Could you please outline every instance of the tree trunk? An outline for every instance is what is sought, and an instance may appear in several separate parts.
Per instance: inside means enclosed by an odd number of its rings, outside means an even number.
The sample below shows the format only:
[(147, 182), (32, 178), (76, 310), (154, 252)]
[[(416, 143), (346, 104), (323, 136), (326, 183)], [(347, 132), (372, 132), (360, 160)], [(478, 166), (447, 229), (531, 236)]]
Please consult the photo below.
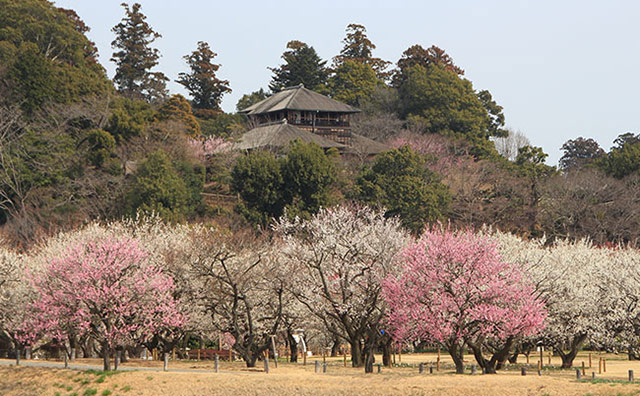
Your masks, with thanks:
[(331, 349), (331, 357), (335, 357), (338, 356), (340, 348), (340, 339), (334, 337)]
[(363, 365), (362, 354), (362, 349), (359, 336), (357, 339), (350, 342), (351, 347), (351, 351), (352, 367), (360, 367)]
[(392, 340), (389, 336), (388, 340), (387, 338), (382, 345), (383, 356), (382, 357), (384, 366), (391, 367), (392, 363), (391, 354), (392, 356), (391, 349), (392, 344)]
[(370, 336), (366, 339), (364, 347), (364, 355), (365, 373), (373, 373), (373, 365), (375, 362), (375, 356), (374, 354), (379, 341), (377, 336), (377, 332), (375, 330), (370, 332)]
[(69, 339), (69, 344), (70, 348), (69, 359), (71, 362), (75, 361), (76, 357), (77, 343), (77, 337), (75, 336), (70, 336)]
[(16, 343), (15, 349), (16, 359), (16, 366), (19, 366), (20, 364), (20, 360), (21, 350), (20, 346)]
[(109, 371), (111, 370), (110, 359), (111, 353), (111, 349), (107, 342), (103, 342), (102, 346), (103, 366), (103, 370), (105, 371)]
[(295, 363), (297, 363), (298, 359), (298, 348), (297, 343), (293, 336), (290, 332), (287, 332), (287, 337), (290, 348), (290, 362)]
[(634, 348), (630, 346), (628, 349), (628, 360), (632, 361), (639, 360), (640, 360), (640, 358), (638, 352)]
[(117, 371), (121, 361), (121, 358), (122, 352), (120, 348), (117, 348), (115, 352), (114, 369), (114, 371)]
[(167, 371), (168, 369), (169, 352), (163, 351), (163, 371)]
[(30, 347), (26, 347), (25, 350), (25, 360), (31, 360), (31, 349)]
[(476, 343), (466, 342), (472, 350), (475, 358), (479, 366), (484, 369), (484, 374), (496, 374), (496, 370), (501, 368), (507, 357), (513, 343), (513, 338), (509, 337), (501, 347), (494, 352), (490, 359), (485, 358), (482, 353), (482, 340)]
[(574, 337), (570, 344), (570, 349), (568, 353), (566, 353), (562, 350), (561, 345), (559, 348), (553, 347), (557, 354), (561, 356), (562, 362), (562, 368), (571, 368), (573, 364), (573, 361), (577, 355), (578, 351), (585, 340), (586, 340), (587, 336), (586, 334), (581, 334)]
[(456, 374), (464, 374), (463, 350), (462, 346), (459, 346), (457, 342), (453, 342), (446, 346), (448, 351), (454, 362), (456, 370)]

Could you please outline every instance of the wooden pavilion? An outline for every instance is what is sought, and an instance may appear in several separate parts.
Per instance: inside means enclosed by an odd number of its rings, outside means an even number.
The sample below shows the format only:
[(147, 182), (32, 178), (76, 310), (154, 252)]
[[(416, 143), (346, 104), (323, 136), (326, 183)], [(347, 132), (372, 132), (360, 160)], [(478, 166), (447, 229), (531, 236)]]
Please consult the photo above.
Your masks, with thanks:
[[(361, 111), (356, 108), (315, 92), (306, 88), (302, 85), (286, 88), (264, 100), (239, 111), (259, 126), (244, 134), (240, 143), (236, 147), (243, 150), (266, 148), (264, 142), (270, 141), (269, 147), (274, 148), (276, 142), (283, 147), (288, 146), (289, 142), (298, 139), (305, 141), (312, 141), (324, 148), (335, 147), (344, 153), (372, 155), (388, 150), (387, 146), (362, 136), (352, 133), (350, 124), (352, 115)], [(312, 138), (313, 134), (322, 140)], [(273, 125), (281, 125), (272, 129)]]

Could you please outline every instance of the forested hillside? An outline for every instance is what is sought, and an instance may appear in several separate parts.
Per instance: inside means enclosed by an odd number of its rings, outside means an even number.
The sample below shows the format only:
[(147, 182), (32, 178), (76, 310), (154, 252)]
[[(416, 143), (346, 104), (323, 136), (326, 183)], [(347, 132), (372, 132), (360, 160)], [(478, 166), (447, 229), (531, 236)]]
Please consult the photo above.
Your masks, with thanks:
[[(234, 87), (217, 76), (216, 43), (197, 42), (184, 49), (184, 72), (169, 77), (157, 68), (160, 54), (153, 44), (162, 32), (156, 32), (139, 4), (123, 5), (123, 20), (113, 28), (113, 54), (100, 54), (117, 66), (112, 81), (98, 61), (96, 46), (85, 35), (90, 29), (73, 10), (62, 9), (45, 0), (0, 0), (0, 237), (24, 250), (45, 236), (97, 219), (115, 220), (142, 212), (154, 212), (171, 222), (203, 222), (233, 229), (268, 230), (274, 218), (282, 216), (309, 218), (321, 208), (354, 201), (386, 209), (386, 216), (398, 216), (403, 227), (417, 236), (428, 222), (450, 222), (455, 226), (479, 228), (483, 223), (524, 236), (591, 237), (596, 243), (625, 242), (636, 244), (640, 233), (640, 133), (622, 131), (608, 152), (588, 137), (577, 137), (564, 143), (559, 168), (545, 164), (546, 153), (529, 144), (526, 134), (506, 128), (502, 108), (485, 87), (477, 87), (465, 77), (464, 66), (455, 63), (445, 51), (417, 36), (399, 59), (379, 59), (363, 25), (348, 24), (341, 52), (331, 59), (322, 59), (311, 44), (292, 39), (283, 51), (280, 65), (263, 65), (273, 71), (270, 83), (245, 94), (236, 105), (239, 111), (285, 88), (299, 84), (362, 110), (352, 123), (353, 131), (388, 145), (390, 150), (373, 158), (346, 158), (334, 150), (323, 150), (313, 144), (295, 143), (286, 153), (254, 152), (247, 154), (233, 151), (233, 143), (252, 126), (244, 114), (223, 112), (219, 103)], [(188, 92), (187, 97), (167, 91), (168, 79), (175, 80)]]

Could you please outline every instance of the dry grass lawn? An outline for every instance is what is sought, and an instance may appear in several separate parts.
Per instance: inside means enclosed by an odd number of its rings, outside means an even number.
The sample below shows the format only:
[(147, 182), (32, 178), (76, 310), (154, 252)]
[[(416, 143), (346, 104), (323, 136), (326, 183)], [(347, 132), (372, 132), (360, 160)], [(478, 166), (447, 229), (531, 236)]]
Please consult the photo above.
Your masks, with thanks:
[[(212, 372), (158, 372), (140, 371), (122, 372), (106, 376), (100, 373), (61, 369), (6, 366), (0, 366), (0, 396), (92, 396), (138, 395), (147, 396), (170, 395), (198, 395), (351, 395), (528, 395), (548, 396), (563, 395), (640, 395), (640, 383), (626, 383), (628, 369), (634, 369), (640, 379), (640, 362), (628, 362), (623, 356), (607, 355), (607, 372), (597, 376), (599, 381), (575, 381), (575, 370), (545, 370), (542, 376), (535, 375), (533, 363), (530, 375), (520, 376), (520, 367), (511, 366), (496, 375), (453, 375), (450, 365), (437, 373), (419, 375), (415, 365), (420, 362), (435, 362), (434, 354), (402, 355), (402, 363), (405, 367), (383, 368), (382, 373), (365, 375), (362, 369), (344, 368), (342, 359), (328, 359), (328, 373), (314, 374), (314, 358), (309, 358), (307, 366), (281, 363), (276, 370), (271, 361), (271, 372), (267, 375), (260, 369), (247, 370), (241, 362), (221, 362), (220, 369), (227, 372), (216, 374)], [(212, 369), (212, 362), (184, 362), (170, 362), (170, 368), (191, 369)], [(160, 363), (135, 360), (124, 365), (133, 367), (159, 367)], [(591, 370), (597, 373), (598, 356), (593, 354), (594, 369), (587, 369), (587, 377), (591, 377)], [(588, 355), (582, 354), (576, 360), (576, 365), (580, 366), (583, 360), (588, 367)], [(81, 362), (94, 365), (99, 364), (99, 360), (87, 360)], [(551, 365), (559, 365), (559, 358), (554, 358)], [(450, 360), (443, 355), (444, 364), (450, 364)], [(469, 364), (474, 363), (469, 355)]]

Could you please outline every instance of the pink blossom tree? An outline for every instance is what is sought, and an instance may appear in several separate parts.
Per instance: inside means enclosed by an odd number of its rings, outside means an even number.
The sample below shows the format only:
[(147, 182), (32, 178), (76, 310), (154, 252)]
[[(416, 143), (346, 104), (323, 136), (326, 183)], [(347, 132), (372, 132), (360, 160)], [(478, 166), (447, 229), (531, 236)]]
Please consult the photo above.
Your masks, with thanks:
[(42, 333), (52, 340), (65, 340), (72, 333), (79, 335), (89, 334), (101, 344), (105, 370), (110, 370), (110, 356), (115, 347), (119, 347), (132, 340), (140, 340), (162, 331), (183, 326), (184, 319), (172, 295), (174, 287), (173, 280), (149, 260), (149, 254), (141, 248), (136, 240), (128, 238), (105, 237), (87, 242), (69, 245), (59, 256), (49, 257), (41, 269), (31, 274), (31, 282), (37, 294), (30, 308), (36, 321), (33, 327), (33, 333)]
[[(434, 228), (427, 231), (420, 239), (403, 250), (399, 263), (401, 267), (400, 273), (388, 276), (383, 283), (383, 295), (389, 306), (388, 320), (396, 340), (428, 339), (443, 344), (451, 355), (456, 367), (456, 373), (463, 373), (463, 347), (465, 343), (472, 349), (479, 365), (488, 373), (495, 373), (495, 366), (502, 353), (507, 354), (515, 337), (532, 335), (542, 329), (546, 314), (543, 304), (534, 296), (534, 289), (524, 276), (523, 270), (502, 260), (498, 253), (496, 245), (488, 238), (467, 231), (455, 231), (450, 228)], [(488, 343), (498, 344), (490, 360), (483, 357), (484, 349)]]

